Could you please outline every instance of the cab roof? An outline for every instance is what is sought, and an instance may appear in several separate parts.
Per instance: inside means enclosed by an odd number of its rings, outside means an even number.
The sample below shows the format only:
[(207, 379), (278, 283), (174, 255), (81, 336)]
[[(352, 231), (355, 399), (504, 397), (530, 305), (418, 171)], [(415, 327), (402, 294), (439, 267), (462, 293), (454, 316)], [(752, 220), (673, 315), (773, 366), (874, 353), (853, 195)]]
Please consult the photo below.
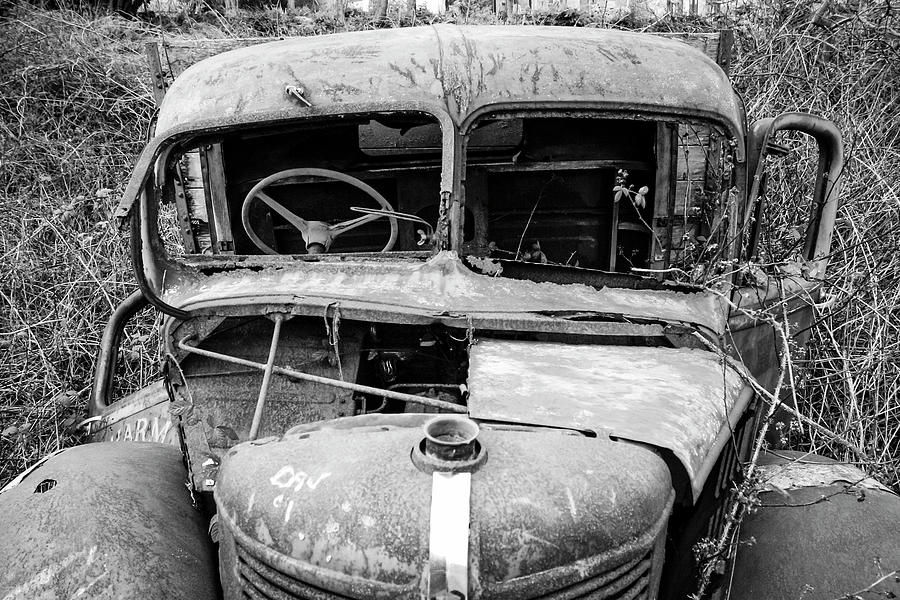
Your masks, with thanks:
[(140, 157), (115, 215), (120, 221), (127, 217), (144, 185), (161, 150), (178, 139), (204, 133), (291, 122), (308, 118), (396, 111), (431, 113), (444, 126), (467, 127), (478, 115), (491, 110), (607, 111), (635, 117), (710, 120), (725, 129), (735, 139), (738, 156), (743, 155), (743, 107), (726, 74), (712, 59), (682, 41), (648, 34), (589, 28), (522, 26), (461, 26), (442, 24), (420, 27), (355, 32), (287, 39), (229, 51), (199, 62), (185, 70), (168, 89), (159, 110), (154, 136)]
[[(229, 51), (200, 62), (187, 69), (170, 87), (160, 109), (156, 130), (159, 137), (178, 130), (276, 120), (323, 114), (411, 109), (448, 117), (459, 126), (477, 110), (501, 103), (519, 107), (553, 103), (570, 103), (588, 108), (620, 109), (713, 119), (738, 136), (742, 128), (742, 110), (725, 73), (709, 57), (682, 42), (645, 34), (588, 28), (517, 26), (460, 26), (445, 24), (423, 27), (366, 31), (290, 39)], [(285, 91), (289, 86), (301, 90), (305, 101)]]

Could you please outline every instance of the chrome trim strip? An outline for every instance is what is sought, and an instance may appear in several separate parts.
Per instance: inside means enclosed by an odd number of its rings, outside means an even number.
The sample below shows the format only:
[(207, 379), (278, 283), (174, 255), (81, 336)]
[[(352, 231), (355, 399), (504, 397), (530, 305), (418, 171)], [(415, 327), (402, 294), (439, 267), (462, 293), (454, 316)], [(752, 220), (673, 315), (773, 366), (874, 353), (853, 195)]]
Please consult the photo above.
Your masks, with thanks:
[(428, 600), (465, 600), (468, 596), (468, 574), (469, 550), (471, 473), (454, 473), (435, 471), (432, 476), (432, 495), (430, 519), (429, 551)]

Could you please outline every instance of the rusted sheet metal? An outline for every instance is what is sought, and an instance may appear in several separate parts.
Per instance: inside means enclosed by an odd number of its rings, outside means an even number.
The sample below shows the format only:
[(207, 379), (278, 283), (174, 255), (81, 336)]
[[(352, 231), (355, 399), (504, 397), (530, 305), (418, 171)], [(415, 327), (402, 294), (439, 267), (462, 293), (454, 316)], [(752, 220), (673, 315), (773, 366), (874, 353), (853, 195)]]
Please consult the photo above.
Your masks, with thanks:
[[(470, 317), (461, 314), (437, 316), (400, 307), (372, 307), (360, 302), (342, 300), (340, 303), (342, 318), (363, 322), (376, 322), (388, 324), (425, 325), (439, 323), (449, 327), (465, 330), (471, 325), (474, 329), (542, 333), (553, 335), (615, 336), (619, 338), (626, 336), (641, 338), (667, 338), (676, 346), (701, 347), (702, 343), (692, 334), (692, 328), (670, 325), (662, 323), (637, 324), (621, 321), (573, 321), (554, 316), (535, 313), (484, 313)], [(306, 299), (303, 305), (294, 304), (292, 297), (286, 296), (273, 303), (262, 305), (248, 303), (244, 300), (206, 301), (202, 309), (196, 304), (192, 310), (194, 315), (203, 315), (227, 312), (231, 316), (255, 316), (277, 312), (288, 313), (299, 316), (321, 317), (326, 307), (333, 304), (324, 299)], [(162, 336), (166, 339), (180, 340), (184, 337), (169, 330)]]
[(798, 598), (823, 599), (853, 597), (896, 597), (900, 590), (900, 582), (894, 577), (885, 577), (900, 559), (900, 498), (851, 465), (842, 464), (828, 458), (803, 452), (780, 450), (760, 456), (758, 472), (761, 484), (768, 487), (759, 494), (759, 505), (741, 522), (739, 543), (735, 544), (736, 556), (730, 597), (738, 600), (762, 598)]
[[(187, 69), (169, 88), (160, 110), (154, 140), (144, 149), (114, 216), (125, 219), (139, 195), (156, 155), (175, 137), (192, 132), (287, 121), (312, 116), (397, 110), (429, 112), (447, 128), (459, 124), (490, 107), (540, 107), (561, 110), (571, 107), (627, 111), (633, 114), (715, 120), (733, 135), (739, 156), (743, 150), (744, 113), (725, 73), (709, 57), (679, 41), (630, 32), (582, 28), (481, 26), (442, 25), (297, 38), (235, 50), (212, 57)], [(301, 96), (312, 104), (311, 108), (286, 91), (289, 87), (303, 90)]]
[(543, 283), (486, 276), (475, 273), (465, 267), (454, 251), (440, 253), (426, 262), (389, 261), (293, 262), (289, 268), (247, 272), (235, 271), (170, 281), (162, 297), (164, 302), (187, 311), (208, 302), (221, 303), (236, 299), (263, 304), (286, 300), (298, 304), (351, 300), (376, 307), (410, 308), (429, 315), (461, 315), (534, 313), (589, 312), (624, 316), (634, 318), (698, 324), (719, 334), (724, 331), (727, 314), (726, 304), (717, 296), (706, 292), (687, 293), (663, 290), (596, 289), (587, 285)]
[(101, 413), (101, 419), (98, 426), (91, 427), (91, 441), (120, 441), (153, 442), (179, 446), (176, 418), (169, 413), (170, 402), (162, 381), (158, 381), (112, 404)]
[(734, 583), (729, 597), (738, 600), (766, 598), (808, 598), (812, 600), (827, 600), (837, 598), (896, 598), (900, 593), (900, 581), (892, 573), (900, 559), (900, 497), (887, 491), (849, 488), (844, 483), (761, 493), (759, 499), (761, 503), (741, 524), (739, 541), (734, 546), (737, 554), (731, 579)]
[(472, 26), (443, 25), (298, 38), (226, 52), (189, 67), (171, 86), (161, 106), (157, 127), (160, 136), (180, 126), (219, 118), (251, 123), (270, 113), (289, 112), (302, 117), (310, 112), (285, 92), (286, 86), (297, 86), (318, 113), (345, 112), (347, 105), (367, 105), (385, 110), (403, 103), (419, 103), (435, 113), (448, 113), (457, 124), (482, 106), (495, 103), (586, 102), (713, 117), (740, 136), (741, 112), (728, 79), (714, 61), (679, 41), (621, 31), (581, 28)]
[(890, 489), (852, 465), (837, 463), (811, 463), (801, 461), (774, 465), (761, 465), (757, 470), (761, 483), (776, 490), (797, 489), (807, 487), (822, 487), (842, 483), (854, 488), (878, 489), (890, 493)]
[(761, 454), (757, 471), (759, 481), (763, 486), (781, 493), (788, 490), (810, 487), (824, 487), (836, 484), (844, 484), (855, 490), (860, 488), (875, 489), (890, 492), (888, 488), (857, 467), (815, 454), (788, 450), (781, 451)]
[(105, 600), (125, 598), (187, 600), (213, 599), (218, 597), (214, 547), (209, 543), (204, 517), (193, 507), (190, 494), (184, 485), (186, 475), (180, 450), (158, 444), (120, 444), (98, 443), (67, 449), (43, 463), (13, 488), (0, 494), (0, 598), (7, 600), (31, 600), (47, 598), (87, 598)]
[[(780, 304), (785, 304), (789, 314), (809, 307), (820, 299), (822, 285), (821, 281), (796, 275), (785, 275), (778, 278), (771, 277), (766, 279), (764, 285), (736, 288), (731, 295), (731, 302), (736, 308), (730, 318), (728, 330), (737, 331), (758, 326), (765, 320), (757, 311), (761, 306), (768, 308), (774, 306), (780, 308), (776, 313), (781, 314)], [(793, 265), (799, 270), (802, 264)]]
[[(223, 545), (227, 557), (230, 544), (295, 581), (343, 596), (374, 598), (420, 598), (427, 577), (433, 475), (417, 467), (412, 458), (425, 437), (421, 427), (429, 415), (395, 415), (389, 424), (358, 416), (342, 420), (344, 424), (360, 423), (360, 427), (309, 430), (265, 443), (249, 442), (233, 448), (222, 468), (215, 494), (220, 516), (229, 538)], [(471, 475), (469, 558), (470, 597), (513, 598), (539, 597), (645, 557), (654, 547), (666, 522), (672, 501), (671, 482), (666, 464), (651, 450), (632, 444), (550, 430), (516, 430), (486, 427), (477, 438), (488, 458)], [(223, 586), (227, 591), (237, 588), (236, 564), (223, 563)]]
[(470, 349), (469, 386), (469, 411), (472, 418), (563, 427), (594, 431), (670, 449), (685, 467), (696, 497), (701, 491), (711, 463), (727, 438), (721, 435), (734, 426), (750, 398), (740, 375), (722, 362), (714, 353), (694, 349), (580, 345), (515, 341), (481, 340)]

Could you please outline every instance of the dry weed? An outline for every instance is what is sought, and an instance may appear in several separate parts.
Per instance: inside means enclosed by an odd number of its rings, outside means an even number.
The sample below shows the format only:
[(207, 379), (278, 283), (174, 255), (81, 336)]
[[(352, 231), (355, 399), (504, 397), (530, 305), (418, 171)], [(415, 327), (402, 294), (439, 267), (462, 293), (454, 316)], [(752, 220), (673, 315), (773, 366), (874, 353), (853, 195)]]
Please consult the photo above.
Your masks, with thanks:
[[(862, 466), (895, 489), (900, 489), (900, 344), (900, 303), (900, 142), (900, 18), (887, 2), (831, 3), (826, 13), (811, 14), (808, 3), (767, 3), (737, 21), (734, 79), (746, 102), (750, 119), (791, 111), (805, 111), (822, 115), (834, 121), (843, 132), (846, 162), (842, 180), (843, 190), (825, 291), (827, 300), (820, 308), (805, 356), (795, 356), (796, 388), (801, 412), (864, 449), (871, 460)], [(810, 144), (794, 143), (792, 157), (773, 163), (769, 199), (772, 203), (769, 215), (775, 225), (770, 244), (777, 245), (797, 227), (802, 198), (810, 196), (815, 156)], [(809, 428), (795, 427), (788, 436), (795, 446), (850, 461), (858, 460), (847, 449)]]
[[(8, 13), (0, 24), (0, 130), (3, 142), (0, 169), (0, 305), (0, 411), (0, 483), (57, 447), (77, 441), (73, 426), (82, 420), (102, 325), (116, 304), (134, 288), (126, 254), (126, 242), (109, 218), (131, 166), (142, 145), (151, 106), (140, 46), (147, 33), (145, 26), (115, 17), (92, 18), (65, 11), (42, 11), (21, 7)], [(123, 377), (138, 386), (151, 371), (149, 354), (136, 341), (142, 333), (135, 330), (126, 342), (135, 348), (123, 360)]]

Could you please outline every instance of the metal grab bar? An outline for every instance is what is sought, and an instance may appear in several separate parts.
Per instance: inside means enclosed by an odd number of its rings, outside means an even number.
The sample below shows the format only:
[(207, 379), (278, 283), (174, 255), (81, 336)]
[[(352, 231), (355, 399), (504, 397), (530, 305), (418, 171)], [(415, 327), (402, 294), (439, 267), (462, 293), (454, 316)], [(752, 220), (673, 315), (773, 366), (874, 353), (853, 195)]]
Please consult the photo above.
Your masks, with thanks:
[(115, 368), (119, 352), (119, 348), (126, 323), (138, 312), (150, 304), (139, 288), (126, 298), (116, 309), (111, 316), (103, 333), (97, 357), (90, 399), (88, 405), (88, 417), (98, 416), (108, 404), (112, 393)]

